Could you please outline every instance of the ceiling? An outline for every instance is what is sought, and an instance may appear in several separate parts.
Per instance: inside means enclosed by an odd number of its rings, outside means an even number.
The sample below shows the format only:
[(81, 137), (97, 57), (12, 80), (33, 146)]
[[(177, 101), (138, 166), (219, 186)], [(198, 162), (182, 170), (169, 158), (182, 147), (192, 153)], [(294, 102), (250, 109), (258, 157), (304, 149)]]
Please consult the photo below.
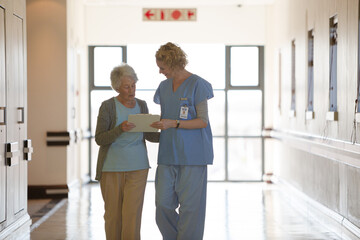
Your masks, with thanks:
[(241, 6), (248, 5), (268, 5), (272, 4), (275, 0), (83, 0), (85, 5), (123, 5), (130, 6), (153, 7), (187, 7), (210, 6), (218, 6), (243, 5)]

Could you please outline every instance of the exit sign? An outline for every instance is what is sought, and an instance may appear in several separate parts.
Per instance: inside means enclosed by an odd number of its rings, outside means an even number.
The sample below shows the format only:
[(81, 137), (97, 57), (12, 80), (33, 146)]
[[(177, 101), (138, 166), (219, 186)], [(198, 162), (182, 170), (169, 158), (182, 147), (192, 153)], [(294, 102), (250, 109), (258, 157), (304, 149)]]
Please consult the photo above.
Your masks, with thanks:
[(174, 8), (170, 9), (156, 8), (158, 9), (148, 8), (143, 8), (143, 21), (196, 21), (197, 13), (196, 9), (191, 8), (191, 9), (185, 8), (187, 9), (178, 9)]

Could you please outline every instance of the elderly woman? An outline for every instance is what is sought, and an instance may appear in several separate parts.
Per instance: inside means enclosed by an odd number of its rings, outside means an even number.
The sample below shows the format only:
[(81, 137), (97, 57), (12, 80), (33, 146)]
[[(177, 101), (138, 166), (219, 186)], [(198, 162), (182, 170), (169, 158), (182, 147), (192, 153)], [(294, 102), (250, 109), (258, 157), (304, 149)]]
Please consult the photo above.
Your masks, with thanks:
[[(203, 239), (206, 203), (207, 173), (207, 165), (213, 163), (213, 156), (212, 135), (208, 115), (207, 100), (213, 97), (212, 85), (197, 75), (191, 73), (186, 70), (187, 58), (182, 49), (173, 43), (167, 43), (159, 48), (155, 56), (159, 70), (167, 79), (161, 82), (155, 93), (154, 102), (161, 105), (161, 120), (150, 125), (161, 130), (157, 169), (155, 182), (156, 192), (156, 221), (164, 240), (199, 240)], [(180, 206), (179, 212), (175, 210)]]
[(101, 190), (105, 205), (105, 215), (104, 213), (106, 238), (111, 239), (136, 240), (140, 238), (140, 233), (141, 219), (144, 195), (148, 172), (149, 164), (145, 142), (145, 138), (154, 142), (158, 141), (158, 133), (127, 132), (136, 126), (127, 121), (129, 114), (148, 113), (147, 103), (135, 97), (136, 83), (138, 79), (132, 67), (126, 64), (122, 64), (111, 71), (111, 86), (119, 94), (103, 102), (99, 110), (95, 138), (96, 143), (100, 146), (98, 157), (96, 176), (96, 180), (100, 181)]

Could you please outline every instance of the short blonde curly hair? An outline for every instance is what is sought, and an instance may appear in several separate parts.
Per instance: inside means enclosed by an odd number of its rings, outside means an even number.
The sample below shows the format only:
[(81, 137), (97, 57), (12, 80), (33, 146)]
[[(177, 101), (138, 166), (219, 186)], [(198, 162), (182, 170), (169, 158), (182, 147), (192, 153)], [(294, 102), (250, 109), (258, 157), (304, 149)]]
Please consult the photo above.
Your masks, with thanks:
[(177, 69), (184, 69), (188, 62), (186, 53), (178, 46), (174, 43), (168, 42), (160, 47), (156, 53), (156, 55), (155, 53), (156, 60), (162, 62), (172, 70)]
[(132, 78), (135, 82), (135, 84), (138, 80), (137, 76), (133, 68), (129, 65), (125, 63), (122, 63), (121, 65), (114, 67), (110, 75), (111, 83), (112, 88), (117, 92), (121, 85), (121, 80), (122, 82), (123, 77), (128, 77)]

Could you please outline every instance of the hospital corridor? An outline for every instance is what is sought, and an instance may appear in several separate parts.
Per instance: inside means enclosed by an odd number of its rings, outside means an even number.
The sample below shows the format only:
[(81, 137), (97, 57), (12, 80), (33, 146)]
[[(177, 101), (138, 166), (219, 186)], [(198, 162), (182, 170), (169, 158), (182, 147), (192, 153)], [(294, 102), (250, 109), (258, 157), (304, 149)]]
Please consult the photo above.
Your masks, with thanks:
[[(360, 0), (10, 0), (0, 0), (0, 240), (104, 240), (125, 234), (140, 236), (145, 240), (356, 240), (360, 238)], [(125, 219), (119, 227), (119, 215)]]

